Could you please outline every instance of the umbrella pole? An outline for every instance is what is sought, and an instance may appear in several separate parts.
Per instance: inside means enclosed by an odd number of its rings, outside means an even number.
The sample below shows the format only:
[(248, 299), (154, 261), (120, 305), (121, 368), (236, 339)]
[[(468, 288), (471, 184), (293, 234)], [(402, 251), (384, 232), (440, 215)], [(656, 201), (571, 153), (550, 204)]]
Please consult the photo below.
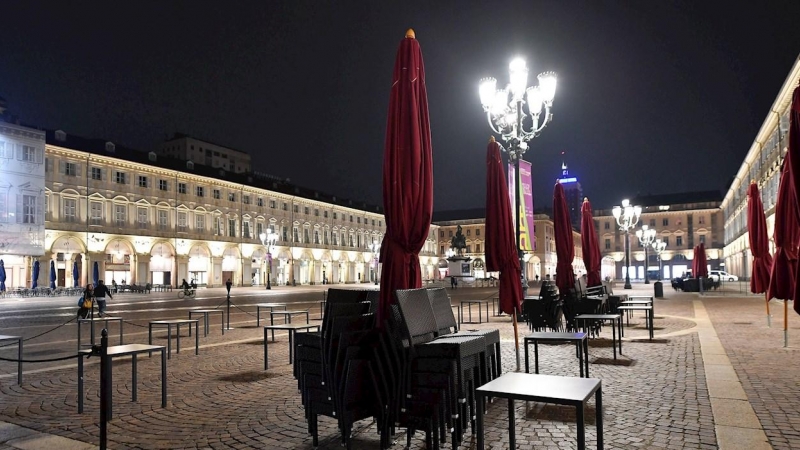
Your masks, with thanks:
[(788, 347), (788, 299), (785, 299), (784, 302), (784, 348)]
[(766, 308), (767, 319), (768, 327), (771, 327), (771, 318), (769, 308), (769, 303), (768, 292), (765, 292)]
[(521, 371), (520, 356), (518, 330), (517, 315), (518, 311), (516, 307), (514, 309), (513, 319), (514, 335), (515, 340), (516, 360), (516, 371), (519, 372)]

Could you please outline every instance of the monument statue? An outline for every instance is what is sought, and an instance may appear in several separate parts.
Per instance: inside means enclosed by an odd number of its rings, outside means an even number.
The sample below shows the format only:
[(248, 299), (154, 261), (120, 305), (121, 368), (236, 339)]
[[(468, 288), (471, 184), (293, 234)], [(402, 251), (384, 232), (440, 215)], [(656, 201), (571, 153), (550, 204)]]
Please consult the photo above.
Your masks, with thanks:
[(458, 256), (463, 256), (463, 253), (466, 248), (466, 239), (462, 232), (462, 227), (458, 224), (456, 234), (451, 239), (451, 248), (455, 250)]

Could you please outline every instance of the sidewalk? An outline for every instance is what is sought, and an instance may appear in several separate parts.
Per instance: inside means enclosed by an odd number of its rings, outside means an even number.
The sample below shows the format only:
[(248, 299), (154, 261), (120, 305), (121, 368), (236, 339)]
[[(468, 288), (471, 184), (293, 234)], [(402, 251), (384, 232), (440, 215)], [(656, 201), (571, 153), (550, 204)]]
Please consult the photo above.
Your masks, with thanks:
[[(792, 341), (800, 342), (800, 317), (790, 315), (790, 350), (782, 349), (782, 304), (773, 302), (773, 328), (766, 328), (763, 298), (707, 296), (672, 291), (667, 284), (666, 299), (656, 301), (656, 339), (649, 342), (640, 313), (625, 330), (624, 354), (614, 361), (608, 339), (595, 339), (590, 342), (590, 375), (603, 380), (606, 448), (779, 449), (800, 448), (800, 393), (792, 376), (800, 366), (793, 355)], [(190, 350), (189, 341), (168, 363), (168, 408), (160, 408), (159, 358), (139, 358), (139, 401), (130, 403), (130, 360), (114, 360), (114, 419), (109, 425), (109, 449), (312, 448), (295, 381), (288, 363), (286, 334), (276, 334), (276, 343), (269, 342), (270, 370), (263, 371), (262, 330), (253, 323), (239, 323), (222, 338), (218, 327), (212, 328), (208, 338), (202, 338), (199, 357)], [(20, 446), (12, 435), (30, 430), (51, 434), (53, 439), (68, 438), (87, 449), (98, 443), (98, 367), (93, 358), (86, 366), (87, 397), (84, 415), (77, 415), (76, 376), (75, 365), (25, 375), (24, 386), (16, 386), (12, 378), (0, 378), (0, 420), (26, 428), (0, 425), (0, 448), (73, 448), (55, 444)], [(518, 448), (575, 448), (575, 414), (567, 408), (537, 403), (526, 413), (523, 402), (516, 403)], [(577, 376), (574, 354), (565, 346), (540, 346), (540, 373)], [(507, 415), (504, 401), (490, 405), (486, 419), (486, 438), (493, 448), (507, 448)], [(513, 327), (509, 317), (491, 317), (491, 322), (464, 328), (499, 328), (502, 332), (503, 371), (515, 370)], [(335, 423), (328, 418), (319, 419), (320, 449), (340, 449)], [(379, 449), (374, 425), (364, 421), (357, 426), (354, 448)], [(587, 410), (587, 446), (594, 447), (594, 402)], [(455, 303), (472, 296), (471, 289), (448, 290)], [(631, 295), (649, 295), (653, 285), (634, 285)], [(425, 448), (421, 433), (412, 440), (412, 449)], [(132, 342), (146, 342), (146, 332), (132, 336)], [(465, 447), (469, 448), (472, 436), (466, 435)], [(405, 435), (399, 434), (395, 440), (404, 443)], [(521, 323), (520, 336), (528, 332)], [(607, 327), (602, 336), (611, 335)]]

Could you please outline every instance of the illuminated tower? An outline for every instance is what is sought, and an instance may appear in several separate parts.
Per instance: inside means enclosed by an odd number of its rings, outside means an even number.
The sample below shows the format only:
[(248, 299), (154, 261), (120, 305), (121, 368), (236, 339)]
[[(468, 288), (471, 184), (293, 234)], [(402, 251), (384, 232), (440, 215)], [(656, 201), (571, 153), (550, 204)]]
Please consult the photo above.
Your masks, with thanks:
[[(581, 209), (583, 198), (582, 188), (576, 177), (569, 175), (568, 169), (566, 163), (562, 161), (562, 171), (561, 176), (556, 180), (563, 186), (570, 215), (571, 224), (575, 229), (580, 230), (581, 214)], [(563, 151), (561, 155), (565, 155)]]

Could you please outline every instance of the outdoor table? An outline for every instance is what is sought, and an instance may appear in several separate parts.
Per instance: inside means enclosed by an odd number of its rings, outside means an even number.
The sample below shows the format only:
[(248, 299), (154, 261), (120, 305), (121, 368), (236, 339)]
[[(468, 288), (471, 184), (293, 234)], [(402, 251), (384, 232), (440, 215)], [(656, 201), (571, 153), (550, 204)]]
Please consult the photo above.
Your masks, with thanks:
[(18, 380), (18, 384), (22, 384), (22, 374), (23, 344), (23, 340), (21, 336), (0, 335), (0, 342), (11, 341), (17, 341), (18, 349)]
[[(137, 402), (137, 355), (144, 353), (150, 354), (154, 351), (161, 351), (161, 356), (162, 408), (166, 408), (167, 388), (167, 357), (164, 346), (139, 344), (126, 344), (128, 345), (111, 346), (107, 348), (109, 360), (109, 364), (113, 366), (113, 358), (130, 355), (132, 359), (132, 401)], [(84, 395), (84, 355), (92, 355), (92, 349), (79, 350), (78, 367), (78, 413), (83, 413)], [(108, 420), (112, 419), (112, 400), (109, 396), (108, 413)], [(109, 376), (108, 384), (110, 385), (112, 381), (113, 367), (110, 367), (108, 372)], [(113, 389), (109, 390), (113, 393)]]
[(169, 320), (161, 320), (149, 322), (149, 332), (148, 343), (152, 345), (152, 335), (154, 326), (167, 326), (167, 358), (171, 359), (171, 347), (172, 325), (176, 325), (177, 335), (177, 353), (180, 353), (180, 324), (189, 324), (190, 331), (193, 323), (195, 326), (195, 334), (196, 355), (199, 355), (199, 319), (173, 319)]
[(277, 308), (281, 308), (286, 309), (286, 303), (260, 303), (256, 304), (257, 310), (257, 326), (260, 326), (260, 309), (264, 308), (268, 308), (270, 312), (274, 311), (276, 307)]
[(81, 327), (82, 323), (90, 323), (91, 335), (91, 343), (86, 346), (93, 346), (95, 343), (94, 329), (95, 330), (94, 322), (98, 322), (102, 321), (105, 322), (105, 328), (108, 329), (108, 321), (119, 321), (119, 345), (123, 345), (123, 319), (120, 317), (107, 317), (97, 317), (81, 319), (78, 319), (77, 334), (77, 348), (79, 352), (82, 348), (81, 339)]
[[(617, 311), (625, 311), (629, 312), (636, 311), (644, 311), (645, 313), (646, 325), (649, 331), (649, 339), (652, 340), (654, 336), (653, 305), (624, 305), (617, 307)], [(626, 316), (626, 321), (629, 325), (629, 320)]]
[(482, 318), (481, 305), (486, 305), (486, 321), (489, 322), (489, 305), (490, 301), (485, 299), (479, 300), (467, 300), (461, 301), (460, 311), (460, 315), (463, 321), (464, 318), (463, 309), (466, 303), (468, 310), (469, 322), (465, 321), (461, 323), (477, 323), (472, 321), (471, 316), (471, 308), (473, 304), (477, 304), (478, 306), (479, 319), (478, 324), (482, 323)]
[(499, 297), (492, 297), (491, 302), (492, 300), (492, 308), (494, 312), (494, 316), (500, 316), (502, 313), (501, 309), (500, 311), (500, 306)]
[(484, 401), (487, 397), (508, 399), (509, 435), (509, 448), (515, 449), (515, 413), (514, 400), (520, 400), (575, 406), (578, 432), (577, 441), (579, 450), (585, 450), (585, 427), (584, 408), (589, 398), (594, 394), (596, 405), (597, 449), (603, 450), (602, 391), (601, 380), (593, 378), (580, 378), (510, 372), (476, 389), (477, 401), (477, 450), (485, 450), (484, 421), (485, 405)]
[(298, 324), (286, 323), (284, 324), (264, 326), (264, 370), (268, 370), (268, 331), (272, 332), (274, 342), (274, 330), (284, 330), (288, 331), (289, 347), (289, 364), (292, 364), (293, 360), (293, 348), (294, 334), (299, 330), (304, 330), (309, 333), (313, 328), (316, 331), (320, 331), (320, 325), (316, 324)]
[[(617, 350), (616, 343), (618, 340), (619, 346), (619, 353), (622, 354), (622, 325), (621, 314), (582, 314), (575, 317), (576, 323), (583, 321), (583, 328), (586, 332), (586, 322), (595, 320), (600, 321), (612, 321), (612, 347), (614, 351), (614, 359), (617, 360)], [(617, 341), (617, 327), (619, 330), (619, 338)]]
[(588, 341), (586, 333), (550, 332), (535, 332), (524, 337), (525, 357), (525, 372), (529, 374), (529, 347), (530, 343), (534, 343), (534, 351), (535, 373), (539, 374), (539, 368), (538, 341), (561, 342), (574, 342), (576, 346), (579, 361), (580, 377), (584, 377), (584, 364), (587, 379), (589, 375)]
[[(305, 314), (306, 318), (306, 324), (310, 323), (308, 310), (284, 310), (282, 311), (270, 311), (270, 325), (274, 325), (274, 319), (275, 315), (284, 315), (284, 323), (291, 323), (292, 316), (295, 315)], [(274, 329), (272, 332), (272, 339), (274, 342)]]
[[(209, 314), (216, 313), (220, 313), (222, 321), (222, 334), (224, 335), (225, 328), (224, 311), (219, 309), (199, 309), (195, 310), (189, 310), (189, 318), (192, 319), (193, 314), (203, 314), (204, 318), (204, 337), (208, 336), (209, 320)], [(191, 336), (191, 325), (189, 328), (189, 336)]]

